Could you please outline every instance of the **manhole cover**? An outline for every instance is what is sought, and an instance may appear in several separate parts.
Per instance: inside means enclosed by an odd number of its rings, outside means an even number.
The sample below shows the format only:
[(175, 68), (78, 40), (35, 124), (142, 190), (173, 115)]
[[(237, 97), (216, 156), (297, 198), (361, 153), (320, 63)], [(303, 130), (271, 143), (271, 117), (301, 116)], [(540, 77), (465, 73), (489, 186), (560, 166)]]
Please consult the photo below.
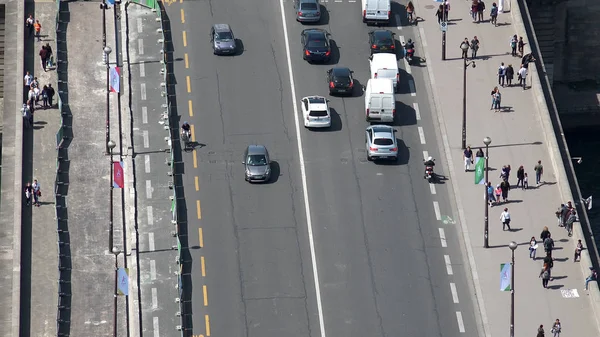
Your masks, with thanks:
[(433, 5), (428, 5), (424, 6), (426, 9), (433, 9), (436, 7)]

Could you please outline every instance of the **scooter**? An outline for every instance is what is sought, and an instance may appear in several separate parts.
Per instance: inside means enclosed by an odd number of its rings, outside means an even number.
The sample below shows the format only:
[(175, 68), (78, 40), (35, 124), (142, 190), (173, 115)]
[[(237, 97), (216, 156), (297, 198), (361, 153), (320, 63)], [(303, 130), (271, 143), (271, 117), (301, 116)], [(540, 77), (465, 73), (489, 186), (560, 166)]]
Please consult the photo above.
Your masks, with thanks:
[[(431, 182), (435, 181), (436, 176), (434, 172), (434, 163), (433, 165), (429, 163), (427, 162), (429, 161), (424, 161), (425, 166), (425, 170), (424, 179), (427, 179), (429, 183), (433, 183)], [(433, 159), (432, 162), (434, 161)]]
[(406, 45), (404, 45), (405, 49), (405, 58), (409, 65), (411, 65), (413, 60), (414, 52), (414, 48), (410, 48), (406, 49)]
[(181, 131), (181, 138), (184, 144), (184, 150), (188, 149), (190, 142), (190, 131), (182, 130)]

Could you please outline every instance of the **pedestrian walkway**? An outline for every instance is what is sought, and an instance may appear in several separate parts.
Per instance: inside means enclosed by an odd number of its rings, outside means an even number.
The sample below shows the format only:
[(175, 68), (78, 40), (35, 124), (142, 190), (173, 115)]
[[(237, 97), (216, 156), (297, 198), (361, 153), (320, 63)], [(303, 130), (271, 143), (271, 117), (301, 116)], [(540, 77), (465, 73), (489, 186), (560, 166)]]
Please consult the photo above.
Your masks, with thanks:
[[(547, 337), (555, 319), (559, 318), (563, 325), (562, 334), (585, 336), (599, 336), (588, 291), (584, 291), (584, 270), (588, 268), (572, 261), (577, 236), (568, 237), (566, 231), (559, 227), (554, 213), (561, 203), (566, 202), (557, 183), (557, 170), (563, 164), (552, 162), (548, 143), (540, 125), (542, 123), (533, 90), (524, 90), (519, 86), (502, 88), (502, 112), (490, 111), (492, 87), (498, 86), (497, 72), (501, 62), (512, 65), (518, 72), (520, 58), (510, 56), (509, 40), (517, 32), (510, 13), (499, 14), (498, 28), (489, 23), (473, 23), (469, 13), (471, 1), (453, 1), (449, 16), (450, 22), (447, 34), (447, 61), (441, 61), (441, 32), (434, 15), (439, 3), (421, 0), (416, 5), (418, 16), (426, 20), (418, 23), (422, 44), (416, 52), (423, 57), (430, 73), (441, 127), (440, 134), (447, 147), (455, 195), (466, 243), (473, 255), (478, 277), (475, 281), (479, 304), (483, 304), (485, 314), (483, 321), (488, 336), (508, 335), (510, 323), (510, 292), (500, 292), (500, 263), (510, 263), (511, 252), (508, 246), (510, 241), (516, 241), (519, 245), (515, 252), (515, 334), (519, 336), (534, 336), (540, 324), (544, 325)], [(483, 249), (484, 207), (484, 185), (475, 185), (474, 171), (466, 173), (463, 164), (461, 142), (463, 60), (459, 46), (465, 37), (471, 40), (475, 35), (481, 42), (475, 68), (467, 67), (467, 143), (473, 147), (473, 153), (483, 145), (484, 136), (493, 139), (489, 150), (490, 180), (494, 186), (500, 182), (500, 169), (505, 165), (512, 165), (510, 183), (516, 185), (516, 169), (522, 164), (529, 176), (530, 190), (512, 189), (509, 194), (510, 203), (489, 209), (489, 249)], [(544, 225), (549, 227), (555, 242), (553, 277), (548, 289), (543, 289), (539, 276), (543, 261), (529, 259), (529, 239), (533, 236), (538, 239)], [(500, 215), (504, 207), (508, 207), (512, 218), (512, 231), (503, 231)], [(536, 188), (534, 167), (539, 159), (544, 166), (543, 184)], [(488, 21), (491, 4), (489, 0), (484, 16)], [(541, 244), (537, 256), (543, 255)], [(532, 81), (529, 75), (528, 87)], [(598, 291), (595, 284), (592, 291)]]

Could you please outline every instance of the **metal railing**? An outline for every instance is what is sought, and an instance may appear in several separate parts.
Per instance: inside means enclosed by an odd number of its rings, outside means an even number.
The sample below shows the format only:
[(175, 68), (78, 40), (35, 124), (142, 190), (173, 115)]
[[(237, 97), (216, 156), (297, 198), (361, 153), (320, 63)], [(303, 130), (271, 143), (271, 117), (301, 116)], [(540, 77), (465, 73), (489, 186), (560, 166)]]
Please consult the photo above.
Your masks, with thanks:
[(58, 76), (57, 97), (58, 109), (61, 115), (61, 121), (59, 129), (56, 134), (56, 147), (57, 151), (56, 174), (54, 185), (55, 209), (55, 215), (57, 231), (58, 265), (58, 302), (57, 307), (56, 330), (57, 336), (69, 336), (70, 332), (71, 284), (71, 267), (72, 267), (66, 198), (69, 182), (69, 167), (68, 148), (71, 137), (71, 115), (68, 103), (68, 83), (67, 66), (66, 31), (69, 20), (69, 12), (68, 3), (56, 0), (57, 6), (55, 48), (57, 78)]

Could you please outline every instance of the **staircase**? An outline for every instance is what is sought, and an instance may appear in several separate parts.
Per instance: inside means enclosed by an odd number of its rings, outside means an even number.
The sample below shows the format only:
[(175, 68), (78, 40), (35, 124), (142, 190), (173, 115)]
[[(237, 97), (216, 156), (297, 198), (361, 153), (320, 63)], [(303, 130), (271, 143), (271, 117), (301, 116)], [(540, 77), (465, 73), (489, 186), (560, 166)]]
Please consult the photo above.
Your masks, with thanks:
[(556, 26), (555, 7), (552, 3), (548, 3), (541, 6), (529, 7), (531, 18), (537, 38), (548, 77), (551, 83), (553, 83), (554, 63), (555, 54)]

